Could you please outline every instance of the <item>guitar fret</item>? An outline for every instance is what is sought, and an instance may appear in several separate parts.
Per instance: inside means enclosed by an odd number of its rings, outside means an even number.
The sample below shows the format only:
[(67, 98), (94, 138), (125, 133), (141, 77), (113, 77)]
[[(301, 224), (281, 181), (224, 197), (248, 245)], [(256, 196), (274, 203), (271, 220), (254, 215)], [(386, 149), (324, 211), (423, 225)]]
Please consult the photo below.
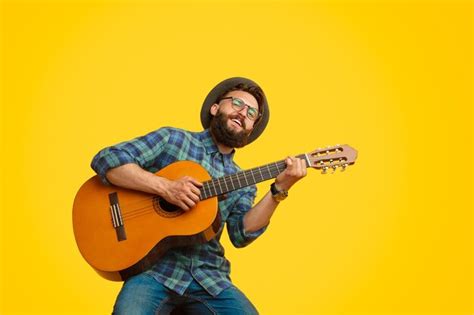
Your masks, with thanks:
[(226, 192), (230, 191), (227, 185), (227, 181), (226, 181), (225, 177), (223, 177), (223, 181), (226, 187)]
[[(276, 165), (276, 168), (278, 172), (280, 172), (279, 169), (280, 171), (280, 167), (281, 161), (280, 163), (278, 162), (273, 163)], [(285, 163), (284, 161), (283, 163)]]
[(200, 190), (200, 200), (204, 200), (205, 198), (204, 199), (205, 195), (205, 183), (204, 183), (202, 188)]
[(267, 166), (268, 174), (269, 172), (269, 177), (272, 177), (272, 172), (271, 172), (269, 164), (265, 165)]
[(210, 182), (212, 183), (212, 187), (214, 188), (215, 195), (217, 196), (218, 195), (216, 187), (214, 181)]
[(239, 188), (243, 186), (242, 185), (239, 178), (239, 174), (241, 172), (239, 172), (235, 174), (237, 175), (236, 176), (239, 186)]
[(222, 192), (222, 187), (219, 180), (221, 179), (219, 177), (217, 180), (216, 179), (218, 186), (219, 184), (220, 192), (218, 195), (220, 195)]
[(251, 174), (254, 181), (255, 184), (257, 182), (254, 176), (253, 171), (254, 170), (250, 170), (250, 174)]
[(235, 187), (233, 177), (235, 176), (229, 176), (230, 184), (232, 184), (232, 190), (235, 190)]
[(202, 191), (200, 196), (200, 200), (204, 200), (208, 198), (207, 194), (206, 189), (208, 185), (207, 186), (207, 182), (203, 184)]
[(210, 188), (210, 183), (208, 180), (205, 190), (206, 194), (206, 198), (209, 198), (212, 194)]

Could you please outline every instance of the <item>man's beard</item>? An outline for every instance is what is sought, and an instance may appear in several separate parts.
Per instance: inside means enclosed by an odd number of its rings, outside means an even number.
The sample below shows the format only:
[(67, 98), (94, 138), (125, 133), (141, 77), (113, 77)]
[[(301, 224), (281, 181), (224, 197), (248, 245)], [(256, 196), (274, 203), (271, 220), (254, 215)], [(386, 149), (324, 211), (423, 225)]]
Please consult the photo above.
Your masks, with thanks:
[[(219, 110), (216, 115), (212, 119), (210, 125), (210, 129), (211, 133), (216, 141), (228, 147), (235, 148), (240, 148), (244, 146), (248, 143), (248, 139), (251, 132), (246, 130), (245, 129), (245, 119), (240, 119), (238, 114), (236, 115), (231, 115), (227, 116)], [(234, 118), (239, 119), (242, 123), (242, 127), (244, 130), (240, 131), (235, 131), (229, 128), (227, 124), (228, 119), (232, 119)]]

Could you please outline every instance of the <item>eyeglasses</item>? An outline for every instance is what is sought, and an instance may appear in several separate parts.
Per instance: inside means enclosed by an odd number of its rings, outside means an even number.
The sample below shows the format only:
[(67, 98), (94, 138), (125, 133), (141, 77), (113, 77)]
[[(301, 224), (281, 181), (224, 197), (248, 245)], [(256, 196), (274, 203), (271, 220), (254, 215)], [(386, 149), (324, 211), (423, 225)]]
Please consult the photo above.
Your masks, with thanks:
[(259, 112), (257, 108), (252, 107), (244, 102), (242, 99), (234, 97), (225, 97), (220, 100), (231, 99), (231, 103), (232, 107), (237, 111), (241, 111), (243, 108), (248, 107), (246, 116), (252, 121), (254, 121), (258, 119), (261, 114)]

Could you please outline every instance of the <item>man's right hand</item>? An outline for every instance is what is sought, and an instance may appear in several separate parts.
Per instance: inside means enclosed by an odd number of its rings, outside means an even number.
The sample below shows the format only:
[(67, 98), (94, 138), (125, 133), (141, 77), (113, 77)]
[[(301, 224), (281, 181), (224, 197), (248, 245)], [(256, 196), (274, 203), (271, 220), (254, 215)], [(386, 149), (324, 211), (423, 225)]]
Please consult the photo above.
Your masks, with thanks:
[(184, 211), (188, 211), (196, 205), (199, 200), (200, 194), (199, 188), (203, 187), (202, 183), (193, 178), (188, 176), (184, 176), (176, 180), (171, 180), (161, 177), (163, 181), (163, 188), (160, 194), (166, 201), (173, 204), (178, 206), (184, 210)]

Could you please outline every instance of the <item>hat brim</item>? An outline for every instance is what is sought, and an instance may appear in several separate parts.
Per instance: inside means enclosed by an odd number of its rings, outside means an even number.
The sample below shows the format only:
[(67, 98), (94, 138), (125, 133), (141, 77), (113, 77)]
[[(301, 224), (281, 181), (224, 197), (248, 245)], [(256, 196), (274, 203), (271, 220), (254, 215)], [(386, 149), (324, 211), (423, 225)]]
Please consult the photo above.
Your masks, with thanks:
[[(210, 128), (209, 127), (213, 116), (210, 113), (210, 109), (212, 105), (216, 103), (217, 98), (227, 91), (239, 84), (253, 85), (260, 86), (253, 81), (249, 79), (241, 77), (234, 77), (225, 80), (216, 85), (209, 93), (205, 99), (201, 111), (201, 122), (204, 129)], [(266, 127), (268, 123), (270, 114), (268, 105), (267, 100), (265, 94), (263, 96), (262, 104), (259, 105), (263, 107), (263, 112), (262, 116), (254, 127), (249, 137), (248, 144), (252, 142), (258, 138), (262, 133)]]

